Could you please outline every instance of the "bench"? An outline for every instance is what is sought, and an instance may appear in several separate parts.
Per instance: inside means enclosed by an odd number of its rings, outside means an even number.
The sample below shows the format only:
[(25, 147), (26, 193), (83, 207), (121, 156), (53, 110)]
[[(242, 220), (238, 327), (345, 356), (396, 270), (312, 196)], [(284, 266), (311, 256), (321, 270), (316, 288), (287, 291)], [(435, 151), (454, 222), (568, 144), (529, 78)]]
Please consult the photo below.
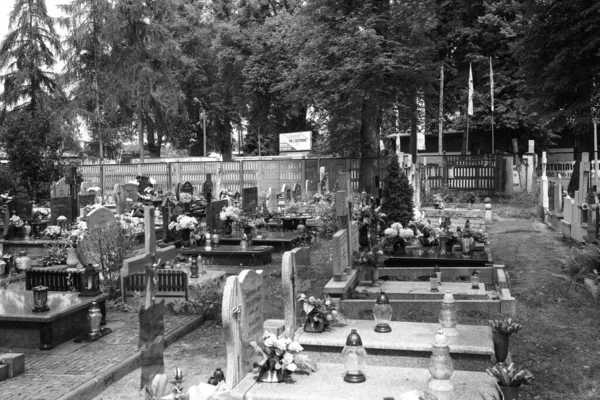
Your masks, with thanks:
[[(188, 301), (189, 294), (188, 291), (188, 276), (185, 270), (171, 269), (157, 269), (156, 274), (158, 281), (155, 299), (158, 301), (164, 299), (166, 303), (176, 300), (183, 300)], [(124, 285), (125, 301), (133, 298), (137, 296), (144, 299), (146, 287), (146, 278), (145, 274), (135, 274), (124, 277)]]

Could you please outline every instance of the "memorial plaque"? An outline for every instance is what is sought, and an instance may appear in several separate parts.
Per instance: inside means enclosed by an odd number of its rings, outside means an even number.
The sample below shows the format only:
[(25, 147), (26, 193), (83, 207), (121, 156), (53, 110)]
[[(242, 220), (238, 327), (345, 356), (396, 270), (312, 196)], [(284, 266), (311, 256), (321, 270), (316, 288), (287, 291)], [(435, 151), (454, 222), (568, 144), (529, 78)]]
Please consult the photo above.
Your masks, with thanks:
[(53, 226), (57, 224), (57, 219), (59, 216), (63, 216), (67, 218), (67, 224), (69, 224), (73, 221), (72, 210), (72, 205), (70, 197), (55, 197), (50, 199), (50, 210), (51, 208), (50, 222)]
[(207, 215), (207, 221), (209, 225), (209, 229), (214, 233), (221, 231), (222, 222), (220, 219), (220, 213), (224, 207), (228, 207), (228, 200), (220, 200), (218, 201), (214, 201), (208, 206)]
[(244, 188), (242, 198), (242, 207), (244, 211), (256, 211), (258, 208), (258, 187), (253, 187), (251, 188)]
[(342, 281), (347, 279), (345, 272), (349, 264), (348, 243), (347, 230), (343, 229), (335, 233), (332, 239), (332, 249), (333, 271), (333, 275), (334, 281)]
[(51, 190), (51, 196), (54, 197), (70, 197), (70, 190), (69, 185), (65, 184), (64, 178), (60, 180), (54, 185), (52, 192)]
[(78, 209), (84, 208), (85, 207), (89, 205), (90, 206), (95, 204), (96, 196), (93, 194), (79, 194), (78, 197)]

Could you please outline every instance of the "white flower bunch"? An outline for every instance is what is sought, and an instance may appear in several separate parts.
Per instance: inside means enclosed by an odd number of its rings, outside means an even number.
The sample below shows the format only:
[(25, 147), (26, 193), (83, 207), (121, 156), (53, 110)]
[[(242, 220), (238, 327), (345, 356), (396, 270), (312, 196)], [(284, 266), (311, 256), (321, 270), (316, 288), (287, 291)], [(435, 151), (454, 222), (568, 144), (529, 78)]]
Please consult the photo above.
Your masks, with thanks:
[(386, 237), (391, 238), (398, 236), (398, 231), (392, 228), (388, 228), (384, 230), (384, 233)]
[(198, 222), (196, 218), (187, 216), (185, 215), (180, 215), (177, 217), (177, 221), (173, 221), (169, 224), (169, 228), (170, 230), (175, 229), (179, 231), (180, 230), (188, 229), (193, 230), (198, 226)]
[(275, 369), (278, 370), (282, 368), (291, 372), (295, 372), (298, 368), (294, 361), (294, 355), (300, 353), (303, 349), (301, 345), (297, 342), (295, 342), (288, 338), (282, 336), (278, 337), (274, 334), (268, 331), (265, 331), (263, 337), (265, 349), (265, 353), (269, 355), (273, 354), (280, 358), (275, 365)]
[(240, 216), (240, 212), (241, 212), (239, 208), (234, 206), (228, 206), (221, 211), (220, 216), (220, 220), (224, 221), (228, 219), (233, 220), (238, 220)]
[(35, 213), (39, 213), (42, 217), (48, 217), (46, 216), (50, 215), (50, 208), (44, 207), (33, 207), (32, 211), (35, 215)]
[(50, 225), (44, 230), (43, 234), (47, 236), (54, 237), (58, 236), (61, 232), (61, 228), (58, 226), (54, 225)]
[(23, 226), (24, 224), (23, 220), (18, 216), (14, 215), (10, 218), (10, 220), (9, 224), (18, 228)]
[(391, 224), (391, 229), (393, 229), (397, 231), (398, 232), (403, 228), (402, 224), (398, 222)]
[(403, 229), (399, 229), (398, 234), (401, 238), (406, 239), (414, 237), (414, 233), (412, 229), (406, 228), (401, 228)]
[(87, 188), (86, 192), (89, 194), (99, 195), (100, 193), (100, 187), (96, 186), (91, 187)]
[(156, 179), (152, 178), (149, 178), (149, 183), (153, 185), (156, 185)]
[(189, 203), (192, 201), (193, 197), (190, 193), (185, 192), (181, 192), (179, 198), (180, 196), (180, 201), (184, 203)]

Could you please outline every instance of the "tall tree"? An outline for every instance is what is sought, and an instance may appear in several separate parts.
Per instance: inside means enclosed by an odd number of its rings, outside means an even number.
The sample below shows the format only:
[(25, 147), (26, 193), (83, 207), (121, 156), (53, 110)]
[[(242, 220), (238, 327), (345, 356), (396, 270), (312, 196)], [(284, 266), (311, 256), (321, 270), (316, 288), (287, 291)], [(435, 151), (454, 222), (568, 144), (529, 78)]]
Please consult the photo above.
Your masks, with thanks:
[(4, 82), (4, 91), (1, 97), (5, 113), (7, 107), (17, 106), (26, 109), (34, 116), (38, 108), (49, 107), (53, 97), (58, 91), (56, 76), (51, 70), (61, 49), (59, 39), (54, 29), (54, 23), (52, 18), (48, 16), (45, 0), (15, 0), (14, 7), (9, 16), (9, 31), (4, 40), (0, 45), (0, 70), (5, 68), (9, 71), (0, 76), (0, 82)]

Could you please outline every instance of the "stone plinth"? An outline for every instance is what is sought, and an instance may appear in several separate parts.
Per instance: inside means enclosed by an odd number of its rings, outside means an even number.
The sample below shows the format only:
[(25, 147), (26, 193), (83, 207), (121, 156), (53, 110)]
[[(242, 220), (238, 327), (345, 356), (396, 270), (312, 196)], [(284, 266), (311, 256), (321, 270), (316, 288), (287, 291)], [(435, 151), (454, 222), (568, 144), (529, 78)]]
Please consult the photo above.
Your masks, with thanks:
[(197, 246), (192, 248), (179, 250), (181, 254), (187, 257), (201, 255), (204, 260), (206, 265), (212, 266), (217, 265), (227, 265), (239, 267), (256, 266), (261, 266), (271, 261), (272, 257), (273, 247), (269, 246), (254, 246), (247, 250), (243, 250), (238, 246), (219, 245), (208, 250), (201, 246)]
[(417, 268), (433, 268), (436, 264), (440, 267), (457, 267), (464, 268), (466, 267), (475, 269), (480, 268), (492, 263), (492, 254), (488, 251), (474, 251), (472, 256), (464, 257), (460, 251), (453, 251), (441, 255), (439, 247), (408, 247), (404, 253), (393, 253), (385, 262), (384, 266), (387, 268), (397, 267), (404, 268), (408, 268), (412, 267)]
[(51, 310), (44, 312), (33, 312), (33, 292), (21, 290), (8, 290), (0, 290), (0, 342), (4, 347), (15, 349), (27, 349), (40, 348), (46, 350), (88, 331), (89, 327), (87, 319), (87, 313), (93, 301), (98, 301), (104, 317), (105, 313), (104, 304), (109, 295), (104, 294), (94, 297), (80, 297), (74, 293), (48, 292), (48, 305)]
[(349, 291), (354, 287), (358, 281), (358, 277), (357, 270), (351, 269), (347, 275), (347, 280), (343, 281), (335, 281), (333, 278), (328, 282), (323, 290), (323, 293), (328, 295), (334, 297), (346, 299), (349, 294)]
[[(369, 356), (371, 365), (379, 365), (427, 368), (431, 354), (432, 343), (440, 326), (436, 323), (425, 323), (394, 321), (390, 323), (393, 332), (387, 333), (378, 333), (374, 331), (375, 324), (373, 318), (369, 320), (348, 320), (348, 326), (336, 327), (319, 334), (304, 332), (302, 328), (297, 330), (295, 338), (304, 348), (305, 352), (318, 362), (342, 362), (341, 353), (351, 329), (356, 329), (360, 335)], [(491, 329), (486, 325), (457, 325), (459, 335), (455, 337), (449, 337), (450, 350), (456, 370), (482, 371), (491, 365), (494, 352), (491, 337)]]
[[(488, 266), (482, 267), (445, 267), (440, 265), (440, 269), (442, 273), (442, 282), (470, 282), (470, 278), (473, 270), (478, 269), (481, 282), (492, 288), (497, 281), (497, 276), (495, 276), (495, 270), (493, 266), (488, 264)], [(428, 281), (433, 269), (431, 266), (418, 268), (416, 267), (402, 267), (380, 268), (380, 278), (391, 277), (400, 281), (420, 281), (418, 280)]]
[[(273, 246), (274, 252), (281, 253), (292, 249), (299, 246), (302, 240), (303, 235), (297, 232), (264, 232), (259, 239), (259, 235), (253, 236), (253, 246)], [(241, 241), (241, 235), (235, 235), (231, 237), (220, 237), (220, 245), (239, 245)]]
[(485, 289), (485, 284), (479, 283), (479, 289), (472, 289), (471, 283), (455, 282), (442, 282), (442, 285), (438, 285), (438, 292), (431, 291), (431, 283), (428, 281), (424, 282), (416, 281), (410, 282), (388, 281), (383, 282), (379, 287), (372, 286), (370, 282), (362, 281), (354, 289), (362, 294), (368, 294), (369, 298), (375, 300), (381, 291), (385, 292), (390, 300), (417, 300), (421, 299), (428, 300), (442, 300), (447, 290), (450, 290), (456, 300), (465, 300), (488, 299)]
[(250, 373), (233, 389), (232, 399), (263, 400), (368, 400), (389, 398), (402, 399), (404, 395), (415, 391), (432, 393), (439, 400), (500, 400), (500, 395), (495, 384), (495, 380), (484, 372), (476, 372), (456, 371), (451, 378), (455, 388), (453, 392), (435, 392), (428, 388), (428, 383), (431, 378), (428, 369), (419, 369), (367, 365), (365, 373), (367, 381), (359, 384), (346, 383), (343, 379), (344, 369), (343, 364), (319, 363), (319, 370), (311, 375), (298, 373), (290, 376), (285, 383), (261, 383), (256, 381), (256, 375)]

